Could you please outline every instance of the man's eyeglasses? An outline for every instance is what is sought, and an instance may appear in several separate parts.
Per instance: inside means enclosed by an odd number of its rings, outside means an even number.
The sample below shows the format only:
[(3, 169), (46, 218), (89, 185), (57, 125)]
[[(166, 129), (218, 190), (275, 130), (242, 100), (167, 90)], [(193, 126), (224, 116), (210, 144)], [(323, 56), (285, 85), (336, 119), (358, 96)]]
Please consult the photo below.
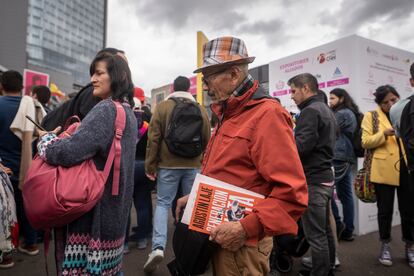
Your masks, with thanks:
[(223, 68), (223, 69), (212, 73), (207, 75), (203, 74), (202, 80), (203, 84), (206, 84), (204, 85), (209, 86), (208, 84), (209, 80), (212, 76), (217, 75), (223, 73), (229, 69), (230, 68)]

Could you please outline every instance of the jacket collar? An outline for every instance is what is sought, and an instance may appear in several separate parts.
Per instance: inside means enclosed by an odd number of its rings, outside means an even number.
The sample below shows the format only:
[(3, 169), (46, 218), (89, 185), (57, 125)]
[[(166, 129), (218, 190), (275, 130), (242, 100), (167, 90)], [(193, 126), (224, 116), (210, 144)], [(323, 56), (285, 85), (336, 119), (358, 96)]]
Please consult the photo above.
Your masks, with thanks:
[(195, 102), (195, 100), (193, 96), (188, 92), (182, 91), (178, 91), (174, 92), (167, 96), (165, 99), (166, 100), (170, 99), (172, 97), (176, 97), (185, 98), (190, 100), (194, 102)]
[(313, 95), (315, 96), (312, 96), (307, 99), (298, 105), (298, 107), (301, 111), (302, 110), (306, 107), (310, 105), (311, 103), (316, 102), (323, 102), (323, 100), (317, 95)]
[(245, 108), (252, 106), (262, 102), (262, 100), (267, 99), (274, 99), (266, 94), (266, 93), (257, 80), (253, 81), (253, 86), (242, 95), (240, 96), (232, 96), (226, 101), (222, 103), (215, 103), (210, 106), (212, 111), (220, 118), (227, 117), (225, 118), (231, 117), (241, 112)]
[(392, 127), (391, 124), (390, 119), (389, 121), (387, 114), (380, 108), (382, 107), (379, 107), (375, 110), (377, 111), (380, 123), (384, 124), (387, 128), (391, 128)]
[(235, 90), (233, 93), (233, 95), (237, 97), (242, 95), (248, 91), (249, 91), (250, 88), (253, 87), (254, 83), (254, 79), (253, 78), (249, 73), (246, 78), (243, 81)]

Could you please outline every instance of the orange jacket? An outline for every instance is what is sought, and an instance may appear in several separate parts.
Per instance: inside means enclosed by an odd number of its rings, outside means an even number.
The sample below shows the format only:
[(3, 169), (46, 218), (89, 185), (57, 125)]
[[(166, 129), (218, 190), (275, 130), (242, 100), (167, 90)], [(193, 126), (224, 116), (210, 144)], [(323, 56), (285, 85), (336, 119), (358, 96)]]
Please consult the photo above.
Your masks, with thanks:
[(252, 213), (240, 221), (246, 232), (248, 238), (262, 238), (266, 235), (297, 234), (297, 221), (307, 206), (308, 201), (306, 180), (297, 150), (293, 135), (291, 118), (287, 111), (276, 101), (267, 97), (256, 81), (252, 88), (240, 97), (231, 97), (227, 102), (223, 113), (223, 106), (215, 103), (211, 107), (220, 119), (209, 143), (203, 161), (202, 173), (206, 175), (252, 191), (265, 195), (266, 199), (255, 206)]

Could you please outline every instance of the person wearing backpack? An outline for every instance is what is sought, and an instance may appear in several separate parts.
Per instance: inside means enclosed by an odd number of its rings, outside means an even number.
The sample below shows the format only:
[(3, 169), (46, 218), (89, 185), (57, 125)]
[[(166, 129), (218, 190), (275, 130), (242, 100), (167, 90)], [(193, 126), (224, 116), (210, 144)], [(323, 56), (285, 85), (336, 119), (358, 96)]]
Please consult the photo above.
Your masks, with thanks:
[(391, 85), (385, 85), (377, 88), (374, 94), (376, 103), (379, 105), (376, 110), (378, 131), (374, 133), (374, 124), (373, 117), (375, 113), (370, 111), (366, 113), (362, 122), (362, 144), (365, 149), (369, 149), (373, 151), (373, 156), (370, 171), (370, 181), (375, 184), (375, 191), (377, 200), (379, 236), (381, 243), (381, 249), (378, 261), (385, 266), (390, 266), (393, 264), (390, 245), (391, 239), (391, 229), (394, 210), (394, 204), (395, 192), (397, 192), (398, 204), (401, 220), (402, 238), (406, 245), (405, 251), (407, 260), (410, 267), (414, 268), (414, 205), (412, 201), (414, 197), (414, 187), (411, 176), (408, 171), (405, 156), (405, 148), (400, 138), (396, 137), (395, 132), (391, 125), (389, 112), (392, 106), (398, 101), (400, 97), (397, 91)]
[[(115, 162), (105, 183), (102, 196), (91, 210), (63, 227), (55, 229), (55, 250), (57, 275), (118, 275), (122, 267), (122, 260), (127, 221), (131, 205), (134, 186), (134, 165), (137, 134), (137, 124), (135, 116), (131, 108), (133, 104), (133, 86), (130, 70), (126, 61), (117, 55), (103, 53), (96, 56), (90, 67), (90, 72), (93, 89), (93, 95), (102, 99), (86, 116), (79, 127), (73, 135), (63, 138), (56, 137), (57, 129), (52, 132), (39, 131), (41, 136), (38, 146), (39, 156), (52, 166), (72, 167), (92, 159), (98, 171), (104, 170), (110, 152), (114, 152), (113, 148), (119, 149), (119, 145), (114, 139), (120, 138), (120, 158), (116, 158), (118, 150), (115, 150), (115, 157), (120, 163)], [(119, 128), (118, 116), (125, 129)], [(119, 173), (119, 179), (113, 179)], [(115, 182), (119, 184), (112, 186)], [(115, 136), (115, 126), (117, 131)]]
[[(396, 134), (396, 135), (402, 139), (406, 152), (406, 156), (408, 169), (413, 177), (414, 182), (414, 93), (408, 97), (399, 101), (391, 107), (390, 114), (390, 119)], [(410, 67), (410, 84), (414, 89), (414, 62)]]
[[(404, 146), (405, 152), (405, 159), (407, 162), (407, 168), (410, 174), (411, 178), (411, 194), (414, 194), (414, 93), (408, 97), (399, 101), (392, 106), (390, 110), (390, 119), (394, 129), (395, 129), (395, 135), (400, 138)], [(408, 245), (406, 252), (407, 258), (411, 267), (414, 268), (414, 247), (411, 243), (411, 247)], [(414, 62), (410, 67), (410, 84), (414, 89)], [(411, 232), (414, 233), (414, 223), (411, 226)]]
[(356, 158), (353, 147), (353, 138), (357, 128), (357, 120), (355, 114), (359, 114), (359, 109), (347, 91), (341, 88), (337, 88), (330, 91), (329, 102), (331, 108), (334, 113), (339, 130), (338, 131), (335, 146), (333, 162), (335, 173), (335, 186), (337, 195), (343, 206), (343, 223), (342, 221), (335, 200), (332, 200), (332, 210), (335, 218), (338, 237), (339, 240), (353, 241), (354, 221), (354, 202), (352, 180), (353, 180), (352, 169), (353, 165), (356, 164)]
[(188, 78), (179, 75), (174, 81), (173, 88), (174, 92), (156, 106), (149, 125), (145, 167), (147, 177), (151, 180), (157, 179), (157, 199), (153, 227), (152, 250), (147, 261), (144, 266), (144, 271), (148, 273), (154, 271), (163, 259), (167, 240), (168, 214), (180, 184), (184, 194), (189, 194), (196, 175), (200, 171), (202, 154), (210, 138), (210, 125), (208, 115), (204, 107), (200, 106), (189, 92), (190, 82)]

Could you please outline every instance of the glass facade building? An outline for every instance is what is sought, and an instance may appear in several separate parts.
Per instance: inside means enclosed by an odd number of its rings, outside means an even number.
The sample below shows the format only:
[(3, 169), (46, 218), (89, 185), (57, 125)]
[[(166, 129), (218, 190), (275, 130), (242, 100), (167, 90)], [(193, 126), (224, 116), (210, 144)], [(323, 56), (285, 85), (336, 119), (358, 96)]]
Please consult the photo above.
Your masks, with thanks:
[(106, 37), (106, 0), (72, 0), (68, 1), (60, 0), (29, 0), (28, 11), (27, 44), (26, 48), (28, 64), (72, 75), (76, 84), (83, 86), (89, 82), (89, 67), (90, 63), (98, 51), (104, 47)]

